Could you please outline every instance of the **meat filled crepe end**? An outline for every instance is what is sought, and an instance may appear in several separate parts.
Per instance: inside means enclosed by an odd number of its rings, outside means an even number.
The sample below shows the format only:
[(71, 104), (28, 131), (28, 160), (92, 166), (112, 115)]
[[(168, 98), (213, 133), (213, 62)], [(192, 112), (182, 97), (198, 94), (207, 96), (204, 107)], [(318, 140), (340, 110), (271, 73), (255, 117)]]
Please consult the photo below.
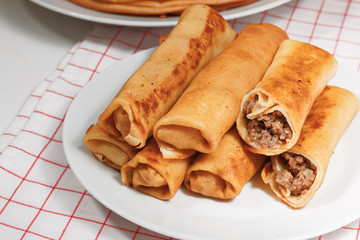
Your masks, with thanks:
[[(242, 107), (240, 111), (240, 116), (237, 120), (238, 126), (247, 126), (238, 128), (240, 136), (245, 136), (244, 139), (247, 143), (248, 147), (251, 151), (268, 155), (274, 155), (283, 150), (280, 150), (282, 145), (293, 146), (297, 139), (294, 133), (294, 123), (290, 120), (292, 120), (284, 110), (265, 93), (260, 90), (254, 89), (245, 96), (242, 101)], [(263, 147), (267, 153), (257, 149), (262, 149)]]
[(271, 189), (277, 196), (281, 200), (291, 207), (296, 209), (304, 207), (312, 198), (321, 185), (325, 177), (328, 165), (338, 142), (345, 131), (360, 108), (359, 102), (355, 95), (349, 91), (335, 86), (327, 86), (321, 94), (316, 100), (305, 122), (298, 141), (291, 149), (279, 155), (271, 156), (271, 160), (264, 168), (261, 174), (262, 179), (266, 184), (270, 184)]
[(280, 155), (272, 156), (270, 162), (266, 164), (262, 171), (261, 176), (265, 184), (270, 184), (272, 191), (276, 193), (277, 197), (294, 209), (298, 209), (304, 207), (308, 200), (310, 200), (315, 193), (320, 187), (323, 181), (326, 170), (323, 169), (322, 166), (316, 165), (311, 161), (309, 157), (304, 156), (301, 152), (297, 152), (288, 151)]
[(238, 131), (240, 135), (248, 145), (248, 148), (253, 152), (270, 156), (279, 154), (291, 148), (297, 141), (304, 122), (315, 100), (323, 90), (330, 79), (335, 75), (337, 68), (337, 61), (331, 54), (322, 49), (310, 44), (292, 40), (284, 40), (281, 44), (278, 51), (275, 56), (273, 61), (262, 79), (253, 90), (246, 94), (242, 100), (239, 114), (236, 121)]
[(195, 75), (236, 38), (236, 33), (222, 16), (216, 10), (204, 5), (193, 5), (185, 10), (180, 17), (179, 21), (166, 38), (161, 44), (144, 63), (126, 82), (104, 111), (99, 117), (98, 122), (101, 127), (116, 139), (124, 140), (134, 147), (140, 148), (144, 147), (148, 138), (152, 136), (153, 126), (161, 117), (167, 113), (190, 83)]

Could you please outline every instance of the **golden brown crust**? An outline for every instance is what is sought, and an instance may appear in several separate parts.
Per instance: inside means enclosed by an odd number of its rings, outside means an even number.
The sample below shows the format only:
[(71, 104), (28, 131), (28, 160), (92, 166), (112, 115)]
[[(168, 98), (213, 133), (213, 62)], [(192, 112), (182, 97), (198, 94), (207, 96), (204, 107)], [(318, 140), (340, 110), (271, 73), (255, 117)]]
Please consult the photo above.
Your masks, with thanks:
[[(237, 119), (237, 127), (240, 135), (249, 146), (249, 149), (254, 152), (267, 155), (275, 155), (290, 149), (296, 142), (299, 136), (303, 124), (311, 108), (313, 103), (325, 87), (328, 82), (335, 74), (337, 67), (337, 63), (334, 57), (328, 52), (310, 44), (291, 40), (285, 40), (281, 45), (272, 63), (262, 79), (256, 87), (243, 98), (242, 103), (242, 107)], [(266, 96), (264, 97), (270, 100), (264, 104), (260, 114), (273, 109), (280, 111), (287, 121), (292, 131), (292, 137), (285, 142), (281, 144), (278, 148), (272, 149), (260, 146), (257, 142), (250, 140), (246, 125), (248, 121), (244, 113), (244, 108), (254, 94)]]
[(150, 57), (127, 81), (117, 95), (99, 117), (99, 125), (113, 136), (119, 139), (123, 139), (131, 145), (136, 146), (140, 148), (144, 146), (147, 138), (151, 137), (154, 124), (170, 109), (197, 73), (211, 60), (217, 55), (229, 44), (234, 40), (236, 34), (218, 12), (206, 6), (200, 5), (196, 5), (187, 9), (182, 15), (179, 22), (173, 29), (166, 40), (160, 45)]
[(125, 185), (134, 187), (136, 190), (152, 196), (162, 200), (166, 200), (170, 199), (175, 195), (182, 183), (187, 169), (192, 159), (191, 157), (189, 158), (178, 160), (171, 160), (162, 158), (162, 155), (154, 139), (151, 138), (143, 149), (131, 160), (121, 168), (122, 181)]
[(337, 144), (343, 134), (360, 108), (359, 102), (355, 95), (349, 91), (335, 86), (327, 86), (321, 94), (316, 100), (304, 124), (299, 138), (296, 143), (288, 152), (302, 155), (312, 163), (316, 168), (316, 177), (314, 182), (309, 190), (306, 190), (299, 196), (290, 195), (286, 196), (279, 186), (275, 181), (275, 176), (273, 168), (276, 156), (271, 157), (272, 163), (268, 163), (262, 172), (262, 177), (265, 183), (269, 183), (276, 196), (292, 208), (301, 208), (309, 202), (322, 184), (330, 159)]
[(270, 64), (281, 42), (288, 38), (285, 32), (279, 28), (271, 24), (249, 24), (241, 31), (236, 39), (221, 53), (216, 58), (200, 71), (170, 111), (157, 122), (154, 127), (154, 136), (161, 147), (168, 148), (175, 152), (189, 150), (193, 150), (205, 153), (210, 153), (216, 148), (222, 137), (231, 127), (234, 123), (238, 114), (242, 97), (256, 85), (261, 79), (266, 70)]

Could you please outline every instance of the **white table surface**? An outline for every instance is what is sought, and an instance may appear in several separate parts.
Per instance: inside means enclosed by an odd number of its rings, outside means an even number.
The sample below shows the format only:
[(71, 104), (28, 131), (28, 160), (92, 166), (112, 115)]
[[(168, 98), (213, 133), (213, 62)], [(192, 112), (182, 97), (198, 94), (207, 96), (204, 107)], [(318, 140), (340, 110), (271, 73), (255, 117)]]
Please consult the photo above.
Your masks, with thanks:
[(81, 20), (59, 14), (41, 7), (26, 0), (16, 0), (14, 1), (0, 1), (0, 71), (1, 75), (0, 80), (0, 135), (4, 132), (17, 114), (35, 87), (51, 73), (55, 70), (58, 65), (65, 55), (81, 38), (85, 34), (93, 27), (95, 23)]

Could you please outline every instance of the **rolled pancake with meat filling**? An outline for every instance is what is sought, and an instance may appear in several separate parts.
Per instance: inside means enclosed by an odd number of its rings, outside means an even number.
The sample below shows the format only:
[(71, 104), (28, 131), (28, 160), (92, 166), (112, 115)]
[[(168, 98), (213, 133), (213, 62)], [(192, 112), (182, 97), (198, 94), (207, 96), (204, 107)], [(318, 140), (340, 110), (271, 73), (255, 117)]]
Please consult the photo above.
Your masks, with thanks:
[(209, 153), (215, 150), (222, 137), (234, 124), (240, 108), (240, 104), (243, 97), (246, 93), (253, 89), (262, 78), (265, 72), (269, 66), (282, 41), (288, 38), (286, 33), (281, 29), (271, 24), (264, 24), (250, 24), (244, 27), (235, 40), (221, 53), (216, 58), (200, 71), (170, 111), (155, 124), (154, 129), (154, 136), (165, 158), (181, 158), (197, 151), (204, 153)]
[(182, 14), (178, 23), (173, 29), (166, 40), (159, 46), (145, 63), (132, 75), (100, 116), (98, 121), (100, 126), (117, 139), (123, 139), (131, 145), (140, 148), (144, 146), (146, 141), (152, 134), (153, 126), (173, 105), (180, 96), (196, 74), (209, 62), (234, 40), (236, 34), (225, 20), (221, 16), (218, 12), (204, 5), (196, 5), (189, 8)]
[(327, 86), (320, 96), (316, 100), (304, 124), (298, 142), (289, 150), (281, 155), (271, 156), (271, 162), (267, 163), (261, 175), (265, 183), (270, 184), (271, 189), (277, 196), (281, 200), (293, 208), (301, 208), (310, 201), (323, 182), (330, 159), (339, 140), (344, 132), (350, 124), (360, 107), (358, 100), (354, 94), (347, 90), (337, 87), (331, 86)]
[(264, 163), (266, 156), (253, 153), (245, 149), (243, 141), (238, 134), (235, 127), (233, 127), (224, 135), (219, 145), (214, 152), (207, 154), (199, 153), (188, 169), (185, 177), (184, 184), (188, 189), (206, 196), (222, 199), (229, 199), (239, 195), (243, 187), (253, 176)]
[(114, 138), (107, 133), (97, 125), (91, 125), (88, 129), (84, 137), (83, 141), (86, 146), (96, 157), (100, 161), (108, 166), (118, 170), (136, 154), (137, 150), (124, 141), (120, 141)]
[(279, 154), (289, 149), (295, 144), (299, 137), (302, 126), (315, 100), (323, 90), (328, 82), (334, 75), (337, 69), (337, 62), (333, 56), (324, 50), (310, 44), (292, 40), (285, 40), (280, 46), (271, 65), (258, 85), (243, 98), (239, 115), (236, 122), (239, 133), (242, 138), (248, 145), (249, 149), (253, 152), (271, 156)]
[(156, 141), (152, 138), (150, 138), (145, 147), (131, 160), (121, 168), (122, 181), (126, 186), (131, 186), (138, 191), (152, 196), (162, 200), (167, 200), (172, 198), (178, 190), (183, 182), (186, 171), (191, 162), (192, 158), (180, 159), (175, 160), (171, 159), (164, 159), (157, 145)]

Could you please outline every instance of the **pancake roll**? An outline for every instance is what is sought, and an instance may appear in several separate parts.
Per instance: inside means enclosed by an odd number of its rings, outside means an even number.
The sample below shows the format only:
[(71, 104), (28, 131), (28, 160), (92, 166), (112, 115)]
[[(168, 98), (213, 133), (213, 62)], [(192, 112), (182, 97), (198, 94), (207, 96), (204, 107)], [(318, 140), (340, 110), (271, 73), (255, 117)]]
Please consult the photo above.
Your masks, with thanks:
[(243, 141), (238, 134), (236, 128), (232, 127), (222, 138), (219, 145), (214, 152), (208, 154), (200, 153), (198, 154), (188, 169), (185, 177), (184, 184), (189, 190), (206, 196), (221, 199), (228, 199), (233, 198), (239, 195), (244, 185), (251, 179), (264, 163), (266, 156), (253, 153), (246, 149)]
[(96, 157), (100, 161), (108, 166), (118, 170), (136, 154), (137, 150), (124, 141), (122, 141), (115, 139), (96, 124), (90, 126), (87, 131), (84, 137), (83, 141), (86, 146)]
[(186, 171), (192, 160), (192, 157), (174, 160), (172, 159), (164, 159), (160, 151), (156, 142), (153, 138), (150, 138), (145, 147), (138, 153), (133, 158), (121, 168), (122, 181), (126, 186), (132, 187), (138, 191), (162, 200), (169, 200), (174, 196), (182, 184), (185, 176)]
[(236, 34), (227, 22), (223, 19), (221, 15), (213, 9), (204, 5), (195, 5), (190, 7), (183, 12), (178, 23), (172, 30), (166, 40), (162, 43), (136, 72), (132, 75), (100, 116), (97, 123), (106, 131), (117, 139), (123, 139), (131, 145), (140, 148), (144, 147), (147, 139), (151, 136), (154, 124), (166, 113), (167, 113), (183, 92), (188, 86), (195, 75), (236, 38)]
[(296, 209), (304, 207), (312, 198), (323, 182), (329, 162), (339, 140), (360, 108), (359, 102), (355, 95), (349, 91), (335, 86), (327, 86), (321, 94), (316, 100), (305, 122), (298, 140), (296, 144), (289, 150), (284, 153), (271, 157), (271, 162), (267, 163), (262, 171), (261, 176), (265, 183), (269, 185), (278, 198), (291, 207)]
[(237, 38), (212, 61), (200, 71), (170, 111), (166, 114), (155, 124), (154, 131), (154, 136), (159, 145), (165, 159), (166, 158), (179, 158), (186, 157), (196, 152), (209, 153), (213, 152), (217, 147), (222, 137), (234, 124), (240, 108), (240, 104), (243, 97), (246, 93), (253, 89), (263, 76), (270, 64), (282, 41), (288, 38), (287, 34), (282, 30), (274, 25), (263, 23), (261, 24), (249, 24), (238, 34)]
[(253, 152), (270, 156), (279, 154), (291, 148), (298, 140), (302, 126), (315, 100), (323, 90), (328, 82), (334, 75), (337, 69), (337, 62), (331, 54), (313, 45), (293, 40), (285, 40), (282, 43), (263, 79), (258, 83), (254, 89), (245, 95), (241, 103), (241, 108), (236, 122), (239, 133), (243, 140), (248, 144), (248, 148)]

